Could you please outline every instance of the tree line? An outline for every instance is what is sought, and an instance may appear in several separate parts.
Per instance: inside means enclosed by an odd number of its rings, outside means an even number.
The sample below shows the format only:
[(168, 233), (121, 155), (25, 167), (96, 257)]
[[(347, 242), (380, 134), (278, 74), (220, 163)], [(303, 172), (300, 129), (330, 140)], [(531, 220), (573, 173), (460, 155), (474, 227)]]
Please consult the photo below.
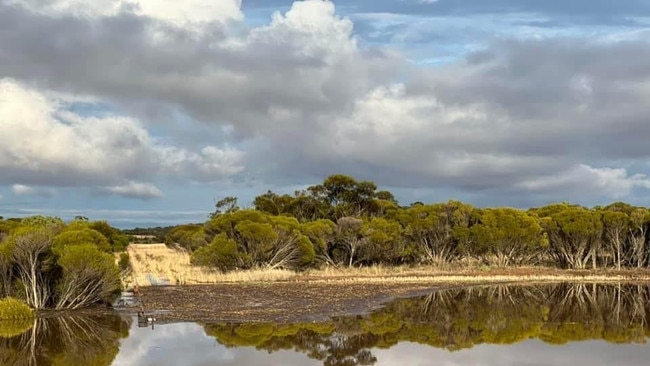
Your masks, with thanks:
[(511, 208), (478, 208), (458, 201), (430, 204), (419, 202), (400, 207), (391, 192), (379, 190), (374, 182), (356, 180), (346, 175), (332, 175), (322, 183), (294, 193), (282, 195), (269, 191), (255, 198), (252, 208), (238, 208), (236, 198), (228, 197), (218, 202), (208, 221), (202, 224), (183, 225), (169, 229), (166, 239), (169, 244), (176, 244), (190, 250), (193, 264), (217, 268), (224, 271), (256, 267), (269, 268), (285, 268), (299, 270), (323, 266), (413, 265), (420, 264), (442, 265), (453, 263), (476, 263), (498, 266), (523, 265), (543, 265), (568, 269), (605, 268), (645, 268), (650, 266), (650, 248), (648, 230), (650, 226), (650, 210), (620, 202), (591, 208), (568, 203), (559, 203), (526, 210)]
[(15, 297), (23, 300), (34, 309), (52, 308), (57, 309), (75, 309), (99, 303), (109, 303), (121, 289), (120, 272), (113, 253), (123, 251), (128, 244), (128, 237), (104, 221), (91, 222), (85, 218), (79, 217), (67, 224), (59, 218), (39, 216), (26, 217), (28, 218), (0, 220), (0, 297)]

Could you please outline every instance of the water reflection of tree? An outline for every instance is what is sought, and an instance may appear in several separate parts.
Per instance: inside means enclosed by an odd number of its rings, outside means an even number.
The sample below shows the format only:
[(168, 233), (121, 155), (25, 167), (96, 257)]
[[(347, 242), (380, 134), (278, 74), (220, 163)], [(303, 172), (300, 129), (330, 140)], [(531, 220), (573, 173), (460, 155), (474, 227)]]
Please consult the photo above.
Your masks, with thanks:
[[(6, 338), (0, 337), (0, 364), (5, 365), (25, 366), (44, 365), (86, 365), (91, 366), (110, 365), (119, 351), (119, 340), (128, 336), (131, 319), (124, 319), (117, 315), (105, 315), (88, 317), (72, 316), (62, 316), (35, 319), (30, 329), (19, 335)], [(0, 328), (9, 325), (0, 323)]]
[(421, 298), (397, 301), (367, 316), (344, 317), (320, 324), (228, 324), (206, 325), (206, 332), (226, 346), (252, 346), (271, 352), (283, 349), (294, 349), (314, 359), (322, 360), (325, 366), (373, 365), (376, 361), (372, 348), (387, 348), (404, 341), (424, 344), (453, 351), (481, 344), (510, 344), (533, 338), (556, 344), (582, 340), (597, 339), (620, 343), (644, 342), (650, 334), (650, 328), (647, 321), (650, 308), (650, 286), (644, 285), (597, 284), (561, 284), (538, 286), (489, 286), (441, 290)]

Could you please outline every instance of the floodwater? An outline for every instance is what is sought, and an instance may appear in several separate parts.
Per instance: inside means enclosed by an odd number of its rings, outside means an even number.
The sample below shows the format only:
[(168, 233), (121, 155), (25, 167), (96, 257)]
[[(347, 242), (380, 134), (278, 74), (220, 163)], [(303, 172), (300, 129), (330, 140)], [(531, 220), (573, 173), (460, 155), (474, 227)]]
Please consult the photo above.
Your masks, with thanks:
[(533, 365), (647, 365), (650, 358), (650, 346), (646, 343), (650, 334), (650, 285), (588, 284), (576, 285), (558, 284), (538, 286), (488, 286), (439, 290), (423, 297), (395, 301), (370, 314), (338, 317), (323, 323), (277, 324), (273, 323), (211, 324), (186, 323), (152, 324), (145, 319), (117, 314), (44, 318), (28, 323), (0, 323), (0, 365), (7, 365), (272, 365), (310, 365), (341, 366), (364, 365), (479, 365), (484, 366)]

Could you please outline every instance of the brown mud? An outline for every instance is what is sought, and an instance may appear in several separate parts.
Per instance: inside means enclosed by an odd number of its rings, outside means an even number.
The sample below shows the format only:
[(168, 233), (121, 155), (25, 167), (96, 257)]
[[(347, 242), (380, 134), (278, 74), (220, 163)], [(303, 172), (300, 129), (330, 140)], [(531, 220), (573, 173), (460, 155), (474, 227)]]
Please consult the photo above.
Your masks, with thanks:
[(424, 284), (358, 284), (290, 282), (261, 284), (225, 284), (186, 286), (170, 286), (141, 288), (140, 296), (145, 312), (155, 311), (158, 322), (175, 321), (220, 322), (266, 322), (289, 323), (327, 321), (330, 317), (368, 313), (395, 299), (417, 296), (427, 294), (441, 287), (440, 285)]
[(355, 278), (345, 277), (304, 277), (300, 280), (252, 283), (230, 283), (183, 286), (156, 286), (139, 288), (139, 297), (144, 312), (155, 312), (157, 321), (238, 322), (268, 322), (289, 323), (326, 321), (332, 317), (366, 314), (396, 299), (425, 295), (442, 288), (462, 286), (483, 286), (493, 284), (528, 284), (558, 282), (611, 282), (632, 283), (649, 282), (650, 278), (646, 270), (621, 272), (599, 271), (516, 270), (493, 271), (489, 273), (475, 273), (459, 275), (417, 275)]

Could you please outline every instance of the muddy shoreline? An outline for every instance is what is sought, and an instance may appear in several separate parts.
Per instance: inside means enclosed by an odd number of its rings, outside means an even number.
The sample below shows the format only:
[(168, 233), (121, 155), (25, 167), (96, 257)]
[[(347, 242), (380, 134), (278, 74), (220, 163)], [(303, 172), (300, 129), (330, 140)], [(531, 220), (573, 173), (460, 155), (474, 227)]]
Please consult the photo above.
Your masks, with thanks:
[(204, 322), (262, 322), (293, 323), (326, 321), (332, 317), (366, 314), (396, 299), (426, 295), (444, 286), (433, 284), (408, 285), (396, 284), (385, 285), (375, 284), (360, 284), (292, 283), (247, 284), (220, 284), (185, 286), (164, 286), (144, 288), (140, 290), (140, 298), (146, 312), (154, 312), (159, 322), (187, 321)]
[(592, 282), (649, 283), (647, 276), (595, 276), (584, 273), (577, 276), (548, 277), (496, 276), (438, 277), (424, 278), (401, 278), (390, 281), (368, 278), (364, 280), (354, 279), (323, 280), (313, 279), (308, 280), (252, 283), (226, 283), (218, 284), (144, 287), (139, 290), (139, 298), (145, 312), (154, 312), (159, 322), (189, 321), (204, 322), (265, 322), (288, 323), (328, 321), (331, 317), (360, 315), (367, 314), (394, 300), (427, 295), (439, 289), (462, 286), (485, 286), (499, 284), (524, 285), (565, 282)]

